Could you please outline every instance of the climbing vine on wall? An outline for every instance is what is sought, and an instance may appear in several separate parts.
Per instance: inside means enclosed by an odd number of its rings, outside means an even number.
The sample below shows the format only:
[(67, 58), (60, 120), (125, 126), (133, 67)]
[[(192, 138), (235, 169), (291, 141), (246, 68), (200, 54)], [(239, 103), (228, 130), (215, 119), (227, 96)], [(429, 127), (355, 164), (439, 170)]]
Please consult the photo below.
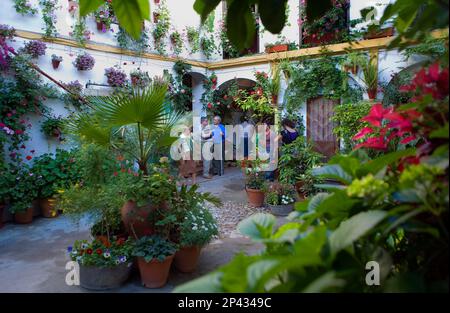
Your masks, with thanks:
[(172, 107), (179, 112), (183, 112), (187, 111), (191, 109), (192, 101), (192, 90), (191, 86), (187, 85), (185, 79), (187, 75), (191, 69), (191, 65), (185, 63), (181, 61), (177, 61), (173, 67), (174, 75), (170, 75), (170, 89), (169, 96), (172, 103)]
[(44, 36), (48, 38), (55, 37), (56, 37), (57, 33), (56, 24), (57, 20), (55, 11), (59, 8), (57, 1), (58, 0), (40, 0), (40, 5), (42, 9), (42, 17), (44, 24)]
[(13, 0), (14, 2), (14, 7), (17, 13), (21, 14), (22, 15), (34, 15), (39, 11), (27, 0)]
[(162, 2), (155, 13), (158, 17), (153, 30), (152, 34), (154, 39), (155, 47), (159, 54), (163, 55), (167, 54), (165, 42), (164, 42), (168, 35), (170, 28), (171, 23), (170, 22), (170, 13), (165, 3), (166, 2)]

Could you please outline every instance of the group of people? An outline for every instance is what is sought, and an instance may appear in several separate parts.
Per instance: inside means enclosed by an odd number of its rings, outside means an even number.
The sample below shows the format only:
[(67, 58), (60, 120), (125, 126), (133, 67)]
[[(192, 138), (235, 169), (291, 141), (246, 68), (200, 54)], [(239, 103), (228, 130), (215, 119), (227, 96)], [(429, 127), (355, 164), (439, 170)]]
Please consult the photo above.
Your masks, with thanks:
[[(202, 150), (201, 157), (203, 164), (203, 177), (206, 179), (212, 179), (214, 175), (224, 176), (224, 169), (226, 141), (226, 129), (220, 116), (215, 116), (212, 120), (212, 125), (207, 117), (201, 117), (201, 127), (200, 138), (195, 138), (200, 141)], [(248, 159), (251, 151), (252, 144), (259, 145), (258, 127), (265, 127), (266, 152), (270, 153), (271, 149), (271, 142), (277, 150), (280, 145), (289, 144), (296, 140), (299, 135), (296, 129), (295, 123), (285, 118), (282, 122), (282, 130), (280, 134), (275, 134), (273, 129), (267, 124), (263, 124), (253, 125), (245, 115), (241, 120), (242, 132), (240, 138), (233, 137), (232, 142), (238, 146), (237, 143), (243, 140), (243, 155), (244, 159)], [(196, 185), (197, 173), (197, 164), (193, 156), (194, 144), (193, 127), (187, 127), (181, 135), (181, 152), (182, 156), (179, 165), (179, 174), (180, 178), (185, 178), (192, 177), (192, 183)], [(275, 177), (275, 171), (267, 171), (266, 178), (273, 181)], [(205, 157), (205, 151), (209, 151), (211, 157)]]

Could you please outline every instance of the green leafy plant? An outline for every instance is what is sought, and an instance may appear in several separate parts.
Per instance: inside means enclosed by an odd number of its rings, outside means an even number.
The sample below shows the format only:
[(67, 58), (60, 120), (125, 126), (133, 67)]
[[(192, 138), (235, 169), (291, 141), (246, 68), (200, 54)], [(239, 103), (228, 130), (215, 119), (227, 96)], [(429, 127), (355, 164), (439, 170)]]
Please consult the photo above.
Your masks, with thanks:
[(334, 114), (332, 120), (336, 125), (333, 130), (333, 133), (342, 141), (344, 146), (342, 152), (350, 152), (355, 145), (353, 138), (363, 127), (368, 125), (364, 122), (360, 120), (369, 113), (372, 103), (365, 101), (361, 102), (355, 103), (339, 104), (334, 107)]
[(62, 140), (62, 132), (61, 132), (64, 121), (64, 119), (60, 117), (49, 117), (43, 121), (41, 125), (41, 130), (47, 137), (51, 138), (55, 138), (55, 137), (61, 140)]
[(33, 7), (28, 0), (14, 0), (14, 7), (17, 13), (21, 14), (22, 15), (34, 15), (38, 12), (37, 8)]
[(32, 202), (36, 199), (38, 195), (38, 191), (35, 187), (36, 185), (36, 177), (30, 168), (30, 167), (24, 164), (19, 168), (13, 168), (11, 173), (13, 180), (7, 197), (11, 204), (8, 210), (12, 213), (23, 212), (32, 207)]
[(177, 56), (181, 54), (183, 50), (183, 40), (181, 35), (182, 34), (177, 31), (175, 31), (170, 34), (170, 40), (172, 44), (172, 48), (175, 55)]
[(363, 80), (365, 84), (366, 88), (366, 91), (370, 92), (374, 92), (378, 91), (378, 65), (371, 61), (370, 61), (365, 64), (364, 64), (362, 69), (363, 75)]
[(244, 168), (245, 169), (246, 183), (246, 188), (257, 190), (259, 190), (266, 191), (268, 187), (265, 178), (264, 174), (262, 171), (262, 161), (258, 159), (257, 160), (251, 161), (247, 161)]
[(85, 18), (80, 17), (72, 27), (71, 33), (70, 31), (69, 34), (81, 47), (84, 47), (90, 38), (92, 33), (87, 29), (86, 22)]
[(45, 37), (49, 38), (56, 37), (57, 33), (56, 24), (57, 21), (55, 12), (58, 8), (57, 1), (53, 0), (40, 0), (40, 5), (42, 9), (42, 18), (44, 22), (45, 26), (43, 30), (44, 30), (44, 33)]
[(156, 13), (159, 17), (157, 22), (154, 27), (152, 34), (154, 39), (156, 49), (160, 54), (165, 55), (166, 53), (166, 46), (164, 41), (169, 33), (171, 23), (170, 22), (170, 13), (165, 3), (164, 2), (160, 4)]
[(217, 49), (213, 35), (205, 35), (200, 38), (200, 47), (202, 52), (208, 60), (211, 59), (211, 58)]
[(200, 34), (199, 36), (200, 31), (199, 29), (191, 26), (187, 26), (189, 27), (186, 27), (186, 36), (190, 46), (190, 52), (193, 54), (198, 52), (199, 50), (200, 52)]
[(132, 252), (133, 256), (145, 258), (144, 259), (147, 263), (153, 260), (164, 261), (168, 257), (174, 255), (177, 250), (177, 245), (160, 236), (155, 235), (153, 236), (149, 236), (143, 237), (139, 239), (135, 242), (135, 246)]
[(268, 191), (266, 195), (266, 203), (270, 205), (276, 206), (281, 205), (287, 205), (292, 204), (296, 202), (296, 195), (295, 197), (296, 191), (292, 185), (278, 183), (274, 183), (269, 186)]

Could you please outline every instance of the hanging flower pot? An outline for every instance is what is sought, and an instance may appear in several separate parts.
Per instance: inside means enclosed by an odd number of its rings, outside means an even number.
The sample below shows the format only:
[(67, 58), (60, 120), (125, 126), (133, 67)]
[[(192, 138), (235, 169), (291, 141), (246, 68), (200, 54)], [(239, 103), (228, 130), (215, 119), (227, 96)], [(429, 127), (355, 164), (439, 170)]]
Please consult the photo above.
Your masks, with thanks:
[(389, 27), (387, 28), (374, 31), (370, 31), (363, 36), (364, 39), (375, 39), (379, 38), (390, 37), (394, 36), (394, 29), (393, 27)]
[(160, 0), (154, 0), (155, 5), (156, 4), (160, 4)]
[(153, 17), (154, 23), (158, 23), (159, 21), (160, 15), (161, 14), (157, 12), (153, 12)]
[(104, 31), (102, 30), (106, 29), (106, 26), (104, 22), (100, 21), (96, 21), (97, 30), (100, 31)]
[(272, 95), (272, 104), (278, 104), (278, 95)]
[(289, 47), (288, 44), (277, 44), (275, 45), (268, 45), (266, 48), (266, 53), (275, 53), (284, 52), (288, 51)]

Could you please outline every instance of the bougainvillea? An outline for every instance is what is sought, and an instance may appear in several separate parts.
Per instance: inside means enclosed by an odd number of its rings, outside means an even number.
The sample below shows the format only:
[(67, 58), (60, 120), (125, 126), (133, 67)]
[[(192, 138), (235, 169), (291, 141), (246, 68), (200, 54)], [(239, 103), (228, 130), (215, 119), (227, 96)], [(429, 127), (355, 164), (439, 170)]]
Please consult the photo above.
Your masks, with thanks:
[(87, 53), (83, 53), (85, 54), (78, 55), (77, 57), (73, 63), (76, 68), (80, 71), (83, 71), (92, 70), (95, 64), (95, 60), (92, 56)]

